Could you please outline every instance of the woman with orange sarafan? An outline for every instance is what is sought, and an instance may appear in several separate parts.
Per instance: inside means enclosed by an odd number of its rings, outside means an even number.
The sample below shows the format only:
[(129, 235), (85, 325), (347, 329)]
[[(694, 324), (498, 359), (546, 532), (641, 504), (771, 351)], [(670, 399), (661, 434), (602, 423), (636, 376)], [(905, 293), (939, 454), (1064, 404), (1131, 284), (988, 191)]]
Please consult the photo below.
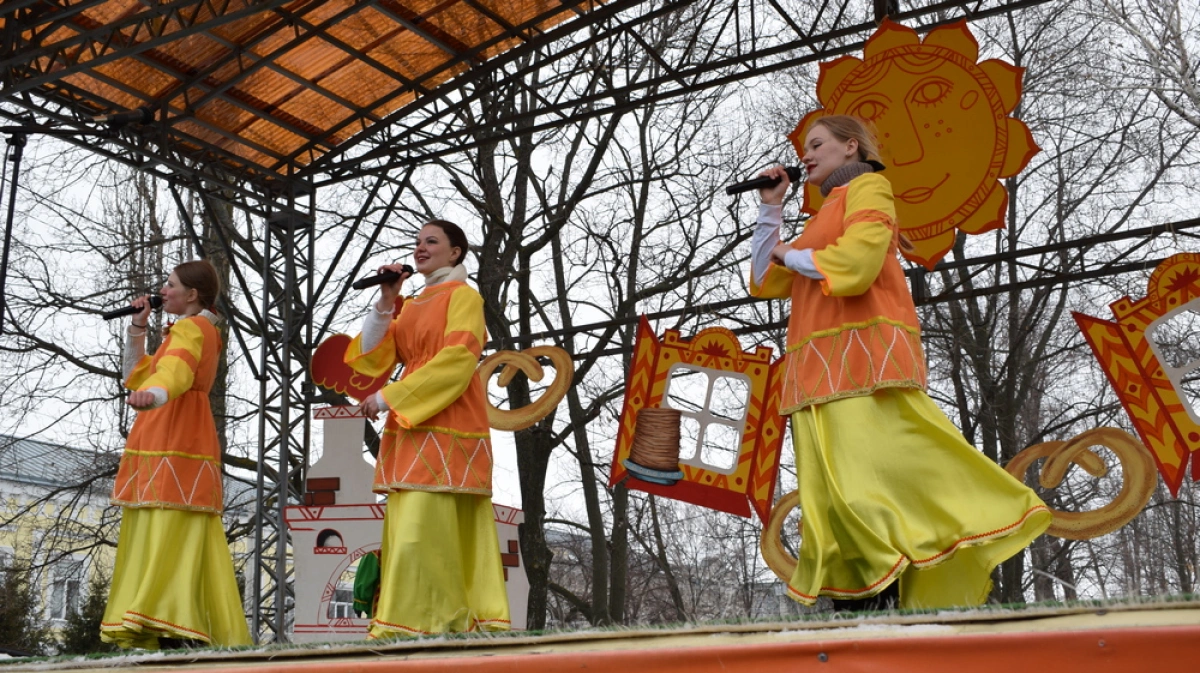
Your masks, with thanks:
[(917, 314), (897, 257), (900, 240), (890, 183), (882, 175), (874, 136), (864, 122), (852, 116), (834, 115), (817, 118), (805, 137), (803, 161), (809, 183), (820, 187), (825, 202), (791, 244), (779, 243), (782, 201), (791, 183), (782, 167), (769, 168), (761, 175), (780, 179), (778, 185), (760, 190), (761, 206), (752, 242), (750, 293), (761, 298), (791, 298), (781, 409), (791, 420), (800, 494), (801, 542), (797, 567), (787, 587), (790, 597), (812, 606), (820, 595), (833, 598), (837, 609), (877, 608), (897, 601), (900, 608), (968, 607), (985, 603), (992, 586), (990, 573), (1000, 562), (1018, 553), (1049, 526), (1052, 514), (1032, 491), (970, 445), (925, 392), (926, 368)]
[(209, 400), (218, 367), (222, 345), (213, 308), (219, 289), (219, 277), (209, 261), (190, 261), (177, 266), (161, 290), (163, 311), (179, 316), (152, 357), (143, 352), (150, 306), (147, 296), (131, 303), (141, 309), (132, 319), (123, 356), (127, 404), (139, 411), (123, 452), (111, 500), (123, 508), (117, 555), (109, 598), (101, 624), (101, 639), (125, 647), (156, 649), (180, 639), (214, 645), (247, 645), (251, 643), (222, 522), (223, 501), (221, 451)]
[(380, 297), (344, 356), (347, 364), (356, 371), (374, 378), (404, 365), (402, 377), (361, 402), (363, 412), (372, 419), (384, 412), (386, 420), (375, 472), (374, 492), (388, 494), (380, 562), (380, 593), (368, 636), (378, 638), (481, 630), (500, 631), (510, 629), (508, 603), (491, 498), (492, 453), (484, 387), (475, 372), (486, 336), (482, 296), (466, 283), (467, 275), (463, 262), (469, 250), (467, 238), (457, 224), (435, 219), (420, 229), (414, 254), (415, 269), (425, 277), (425, 290), (405, 301), (398, 316), (392, 317), (401, 286), (411, 272), (399, 264), (382, 266), (379, 272), (395, 271), (400, 278), (381, 286)]

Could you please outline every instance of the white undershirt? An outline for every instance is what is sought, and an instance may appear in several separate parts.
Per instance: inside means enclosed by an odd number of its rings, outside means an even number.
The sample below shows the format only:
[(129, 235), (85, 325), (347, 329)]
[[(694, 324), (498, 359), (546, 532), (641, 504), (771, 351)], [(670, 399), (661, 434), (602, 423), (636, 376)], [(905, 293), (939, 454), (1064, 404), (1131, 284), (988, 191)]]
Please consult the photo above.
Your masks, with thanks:
[[(760, 204), (756, 228), (753, 233), (751, 261), (755, 282), (761, 286), (771, 261), (771, 252), (780, 242), (779, 233), (782, 222), (782, 205)], [(785, 256), (785, 266), (795, 272), (816, 280), (825, 280), (813, 261), (813, 250), (805, 248), (789, 250)]]

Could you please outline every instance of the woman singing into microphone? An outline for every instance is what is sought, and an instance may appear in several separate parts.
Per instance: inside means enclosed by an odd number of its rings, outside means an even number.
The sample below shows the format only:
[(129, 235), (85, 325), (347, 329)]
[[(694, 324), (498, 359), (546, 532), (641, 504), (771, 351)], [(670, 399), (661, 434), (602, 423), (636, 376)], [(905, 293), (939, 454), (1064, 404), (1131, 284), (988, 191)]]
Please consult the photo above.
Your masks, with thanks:
[(464, 260), (469, 248), (465, 233), (454, 223), (435, 219), (420, 229), (414, 254), (416, 271), (425, 277), (425, 290), (405, 302), (399, 316), (391, 315), (402, 284), (411, 271), (398, 264), (380, 268), (402, 274), (396, 281), (381, 286), (381, 296), (346, 353), (346, 362), (356, 371), (374, 378), (404, 365), (403, 377), (362, 402), (363, 411), (371, 419), (384, 412), (386, 419), (374, 480), (374, 491), (388, 495), (381, 555), (380, 597), (370, 627), (370, 638), (509, 629), (509, 611), (491, 497), (492, 454), (483, 385), (475, 372), (485, 339), (483, 301), (478, 292), (467, 284)]
[(217, 331), (218, 316), (212, 310), (219, 291), (219, 278), (208, 261), (191, 261), (177, 266), (160, 292), (164, 311), (180, 316), (152, 357), (144, 354), (144, 343), (151, 306), (146, 296), (132, 302), (141, 310), (132, 317), (123, 358), (123, 369), (130, 392), (126, 402), (138, 412), (122, 456), (111, 500), (123, 508), (114, 574), (101, 629), (102, 640), (123, 646), (156, 649), (177, 639), (216, 645), (243, 645), (251, 643), (222, 522), (223, 506), (221, 452), (209, 399), (220, 357), (221, 339)]
[[(790, 183), (781, 166), (762, 173), (781, 180), (777, 186), (760, 190), (762, 204), (752, 242), (751, 295), (791, 299), (781, 412), (790, 415), (802, 515), (799, 563), (788, 585), (789, 596), (809, 606), (824, 594), (839, 603), (898, 593), (900, 607), (927, 608), (980, 605), (989, 597), (992, 568), (1023, 549), (1050, 524), (1051, 514), (1034, 493), (970, 445), (925, 392), (926, 369), (916, 311), (897, 257), (898, 231), (890, 182), (880, 174), (875, 138), (860, 120), (845, 115), (817, 118), (806, 136), (803, 157), (808, 182), (818, 186), (826, 199), (794, 242), (780, 245), (781, 205)], [(880, 600), (851, 607), (880, 607)]]

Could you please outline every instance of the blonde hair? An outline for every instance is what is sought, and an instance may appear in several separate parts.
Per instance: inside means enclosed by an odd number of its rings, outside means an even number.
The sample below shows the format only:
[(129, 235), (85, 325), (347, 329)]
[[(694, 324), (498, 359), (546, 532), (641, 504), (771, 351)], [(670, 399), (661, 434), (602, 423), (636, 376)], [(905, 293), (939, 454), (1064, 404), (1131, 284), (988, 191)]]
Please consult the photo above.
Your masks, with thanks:
[(835, 138), (842, 142), (847, 142), (852, 139), (858, 142), (858, 161), (880, 161), (878, 145), (874, 131), (869, 122), (857, 117), (849, 115), (829, 115), (817, 118), (813, 123), (814, 127), (818, 125), (824, 126)]

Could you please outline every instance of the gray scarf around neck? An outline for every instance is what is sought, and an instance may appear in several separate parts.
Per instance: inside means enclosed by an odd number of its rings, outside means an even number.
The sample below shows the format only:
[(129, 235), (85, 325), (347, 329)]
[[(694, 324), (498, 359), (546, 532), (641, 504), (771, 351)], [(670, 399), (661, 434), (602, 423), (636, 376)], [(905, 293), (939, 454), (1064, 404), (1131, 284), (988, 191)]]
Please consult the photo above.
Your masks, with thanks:
[(879, 170), (875, 165), (865, 162), (850, 162), (834, 170), (824, 181), (820, 186), (820, 190), (822, 197), (827, 197), (832, 190), (846, 184), (855, 178), (861, 175), (878, 171)]

